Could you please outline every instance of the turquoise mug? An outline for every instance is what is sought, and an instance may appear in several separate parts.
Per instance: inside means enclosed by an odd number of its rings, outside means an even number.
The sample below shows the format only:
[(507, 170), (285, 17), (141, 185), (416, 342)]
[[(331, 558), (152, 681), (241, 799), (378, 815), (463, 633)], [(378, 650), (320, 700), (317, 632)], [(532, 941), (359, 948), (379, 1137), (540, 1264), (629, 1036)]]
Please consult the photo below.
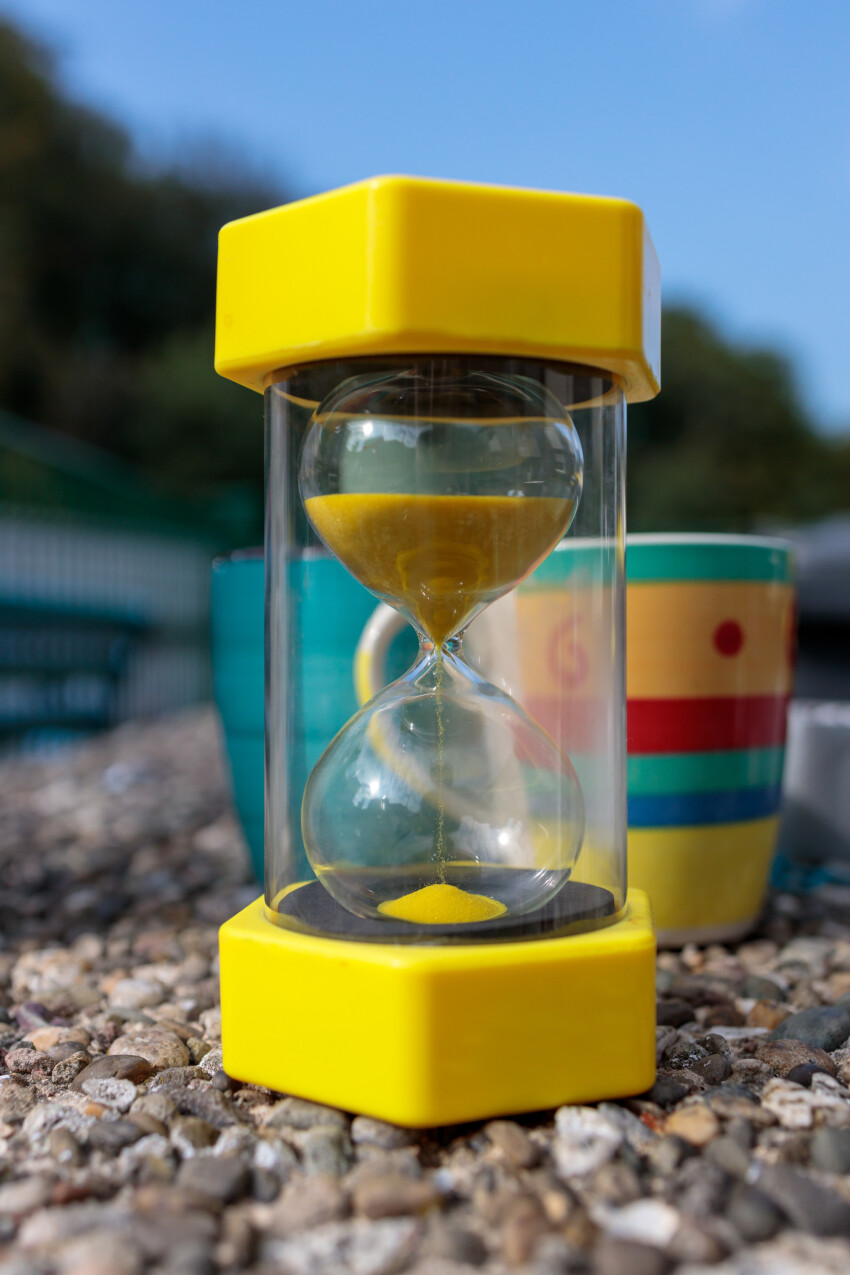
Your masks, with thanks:
[[(222, 728), (235, 806), (247, 842), (254, 871), (262, 880), (264, 869), (264, 564), (262, 549), (238, 551), (215, 561), (212, 568), (211, 599), (213, 688)], [(377, 602), (334, 558), (318, 556), (292, 562), (293, 595), (302, 598), (300, 620), (305, 636), (303, 647), (312, 666), (305, 672), (304, 683), (312, 688), (309, 710), (299, 716), (304, 734), (291, 750), (291, 782), (302, 790), (312, 767), (335, 734), (358, 709), (352, 672), (354, 651)], [(391, 649), (388, 665), (389, 680), (399, 677), (413, 660), (417, 644), (412, 630)]]

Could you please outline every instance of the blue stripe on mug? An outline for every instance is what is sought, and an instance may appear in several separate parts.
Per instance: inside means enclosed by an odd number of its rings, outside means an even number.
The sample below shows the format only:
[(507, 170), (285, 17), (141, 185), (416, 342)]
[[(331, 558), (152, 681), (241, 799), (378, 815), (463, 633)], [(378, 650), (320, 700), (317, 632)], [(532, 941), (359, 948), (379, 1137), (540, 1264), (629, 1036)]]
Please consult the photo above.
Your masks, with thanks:
[(628, 824), (633, 828), (692, 826), (713, 824), (763, 818), (776, 813), (780, 807), (781, 785), (713, 792), (700, 792), (669, 794), (629, 795), (628, 800)]

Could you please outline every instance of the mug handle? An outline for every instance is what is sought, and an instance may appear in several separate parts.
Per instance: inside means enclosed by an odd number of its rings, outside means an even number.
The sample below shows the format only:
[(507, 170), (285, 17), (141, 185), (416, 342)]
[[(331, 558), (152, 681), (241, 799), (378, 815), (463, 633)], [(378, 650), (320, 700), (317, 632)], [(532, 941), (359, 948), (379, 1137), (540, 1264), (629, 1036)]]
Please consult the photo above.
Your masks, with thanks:
[(362, 632), (355, 651), (354, 664), (354, 685), (358, 706), (362, 707), (385, 687), (387, 658), (390, 647), (397, 636), (409, 626), (404, 617), (395, 609), (384, 603), (380, 603), (373, 612)]

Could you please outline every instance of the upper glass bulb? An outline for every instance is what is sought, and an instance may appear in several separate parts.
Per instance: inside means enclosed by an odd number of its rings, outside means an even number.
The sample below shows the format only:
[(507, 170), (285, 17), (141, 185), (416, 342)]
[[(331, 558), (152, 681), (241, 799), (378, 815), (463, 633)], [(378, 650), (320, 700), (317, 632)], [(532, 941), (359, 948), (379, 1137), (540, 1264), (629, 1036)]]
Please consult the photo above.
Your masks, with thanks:
[(579, 439), (563, 406), (542, 385), (522, 377), (483, 372), (453, 372), (450, 360), (436, 361), (428, 373), (422, 368), (374, 377), (360, 376), (345, 381), (319, 406), (305, 440), (300, 468), (302, 499), (317, 533), (334, 554), (370, 591), (405, 613), (422, 636), (438, 645), (465, 627), (474, 615), (529, 574), (565, 534), (581, 494), (583, 463)]

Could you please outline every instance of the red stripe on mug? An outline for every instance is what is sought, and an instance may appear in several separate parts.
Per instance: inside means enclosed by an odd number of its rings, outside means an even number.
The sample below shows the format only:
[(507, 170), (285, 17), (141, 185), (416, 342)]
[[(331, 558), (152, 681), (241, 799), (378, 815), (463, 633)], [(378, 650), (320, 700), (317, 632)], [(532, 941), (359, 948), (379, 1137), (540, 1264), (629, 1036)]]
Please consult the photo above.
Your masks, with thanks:
[(628, 699), (628, 752), (635, 754), (718, 751), (780, 745), (785, 741), (788, 695), (773, 696), (769, 695), (669, 699)]
[(550, 734), (560, 748), (569, 755), (574, 752), (591, 753), (609, 749), (616, 732), (617, 719), (606, 700), (580, 696), (532, 695), (523, 696), (522, 704), (534, 721)]

